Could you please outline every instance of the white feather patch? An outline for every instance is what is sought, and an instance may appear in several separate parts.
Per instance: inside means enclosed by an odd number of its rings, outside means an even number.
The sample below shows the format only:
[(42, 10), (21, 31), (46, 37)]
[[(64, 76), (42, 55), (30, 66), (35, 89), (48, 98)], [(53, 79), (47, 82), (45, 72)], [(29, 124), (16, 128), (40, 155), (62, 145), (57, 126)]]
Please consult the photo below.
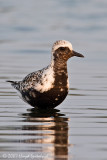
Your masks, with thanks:
[(67, 88), (69, 88), (69, 79), (67, 77)]
[(56, 52), (54, 51), (56, 50), (60, 47), (67, 47), (71, 50), (73, 50), (72, 45), (69, 41), (61, 40), (57, 41), (56, 41), (53, 46), (52, 49), (52, 53)]
[(43, 74), (41, 78), (41, 81), (34, 85), (36, 86), (34, 88), (38, 91), (42, 93), (47, 91), (54, 87), (54, 81), (55, 81), (53, 68), (51, 65), (50, 67), (45, 70), (44, 70)]

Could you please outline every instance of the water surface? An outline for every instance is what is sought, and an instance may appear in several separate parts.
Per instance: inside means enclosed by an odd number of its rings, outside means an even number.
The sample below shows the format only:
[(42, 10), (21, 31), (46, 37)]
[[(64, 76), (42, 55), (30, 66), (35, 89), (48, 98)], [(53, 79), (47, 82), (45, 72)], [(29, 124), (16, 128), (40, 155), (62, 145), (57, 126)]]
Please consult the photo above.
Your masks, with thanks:
[[(14, 0), (1, 0), (0, 3), (0, 77), (0, 160), (7, 159), (41, 159), (52, 160), (56, 159), (75, 160), (107, 160), (107, 52), (107, 23), (106, 19), (107, 15), (107, 9), (106, 11), (107, 1), (105, 0), (93, 0), (87, 1), (83, 0), (51, 1), (47, 0), (46, 2), (41, 1), (37, 2), (33, 0), (20, 1)], [(15, 90), (11, 87), (12, 86), (4, 81), (9, 80), (20, 80), (29, 73), (42, 68), (49, 64), (51, 57), (50, 53), (53, 42), (59, 39), (65, 39), (71, 41), (75, 50), (81, 52), (86, 57), (83, 59), (74, 57), (68, 61), (68, 67), (70, 86), (69, 94), (64, 102), (53, 110), (45, 111), (38, 111), (22, 101), (18, 96)]]

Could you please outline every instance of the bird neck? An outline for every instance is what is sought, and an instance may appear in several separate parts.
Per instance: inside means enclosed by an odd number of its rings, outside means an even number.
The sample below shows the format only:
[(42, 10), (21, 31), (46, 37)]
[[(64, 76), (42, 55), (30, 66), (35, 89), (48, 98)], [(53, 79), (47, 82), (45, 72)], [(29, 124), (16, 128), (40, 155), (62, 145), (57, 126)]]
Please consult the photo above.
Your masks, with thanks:
[(55, 60), (52, 59), (51, 63), (51, 67), (54, 68), (55, 71), (58, 72), (63, 72), (67, 73), (67, 62), (65, 61), (59, 60), (61, 59)]
[(67, 62), (64, 62), (59, 60), (57, 61), (52, 61), (51, 66), (53, 68), (55, 80), (55, 85), (57, 86), (58, 84), (58, 87), (65, 87), (69, 88), (68, 79), (67, 64)]

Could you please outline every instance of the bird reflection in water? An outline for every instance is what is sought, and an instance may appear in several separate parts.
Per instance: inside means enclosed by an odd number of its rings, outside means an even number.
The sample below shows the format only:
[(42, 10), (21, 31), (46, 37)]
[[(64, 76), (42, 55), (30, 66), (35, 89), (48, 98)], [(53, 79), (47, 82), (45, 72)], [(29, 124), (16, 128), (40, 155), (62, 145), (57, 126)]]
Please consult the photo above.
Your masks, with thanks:
[[(32, 143), (37, 145), (38, 146), (37, 144), (41, 144), (41, 152), (44, 153), (48, 153), (54, 158), (63, 158), (66, 160), (68, 159), (68, 145), (69, 147), (68, 140), (68, 120), (69, 120), (65, 115), (60, 113), (60, 110), (54, 109), (48, 110), (42, 110), (42, 111), (32, 108), (34, 109), (28, 110), (28, 113), (24, 113), (23, 116), (25, 119), (24, 121), (28, 122), (28, 124), (24, 125), (22, 129), (24, 130), (28, 130), (29, 132), (30, 138), (28, 139), (24, 139), (23, 142), (26, 143)], [(32, 138), (30, 137), (33, 136)], [(47, 159), (49, 158), (48, 156)], [(31, 132), (32, 131), (34, 132)]]

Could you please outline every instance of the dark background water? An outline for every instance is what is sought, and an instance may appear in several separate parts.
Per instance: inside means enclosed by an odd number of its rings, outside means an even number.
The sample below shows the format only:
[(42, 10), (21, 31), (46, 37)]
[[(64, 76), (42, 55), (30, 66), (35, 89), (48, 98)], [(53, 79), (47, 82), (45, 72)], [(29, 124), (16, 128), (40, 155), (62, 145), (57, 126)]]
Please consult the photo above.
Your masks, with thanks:
[[(89, 160), (107, 160), (107, 52), (107, 0), (53, 0), (40, 1), (30, 0), (0, 0), (0, 159), (47, 159), (52, 160), (56, 159)], [(18, 96), (15, 90), (9, 84), (5, 82), (7, 79), (12, 80), (21, 80), (24, 76), (33, 71), (40, 69), (45, 66), (50, 62), (52, 44), (59, 39), (69, 40), (73, 45), (74, 50), (84, 54), (85, 58), (84, 59), (76, 58), (69, 59), (68, 65), (70, 88), (69, 94), (64, 102), (56, 108), (53, 112), (51, 111), (45, 113), (34, 110), (29, 105), (24, 103)]]

